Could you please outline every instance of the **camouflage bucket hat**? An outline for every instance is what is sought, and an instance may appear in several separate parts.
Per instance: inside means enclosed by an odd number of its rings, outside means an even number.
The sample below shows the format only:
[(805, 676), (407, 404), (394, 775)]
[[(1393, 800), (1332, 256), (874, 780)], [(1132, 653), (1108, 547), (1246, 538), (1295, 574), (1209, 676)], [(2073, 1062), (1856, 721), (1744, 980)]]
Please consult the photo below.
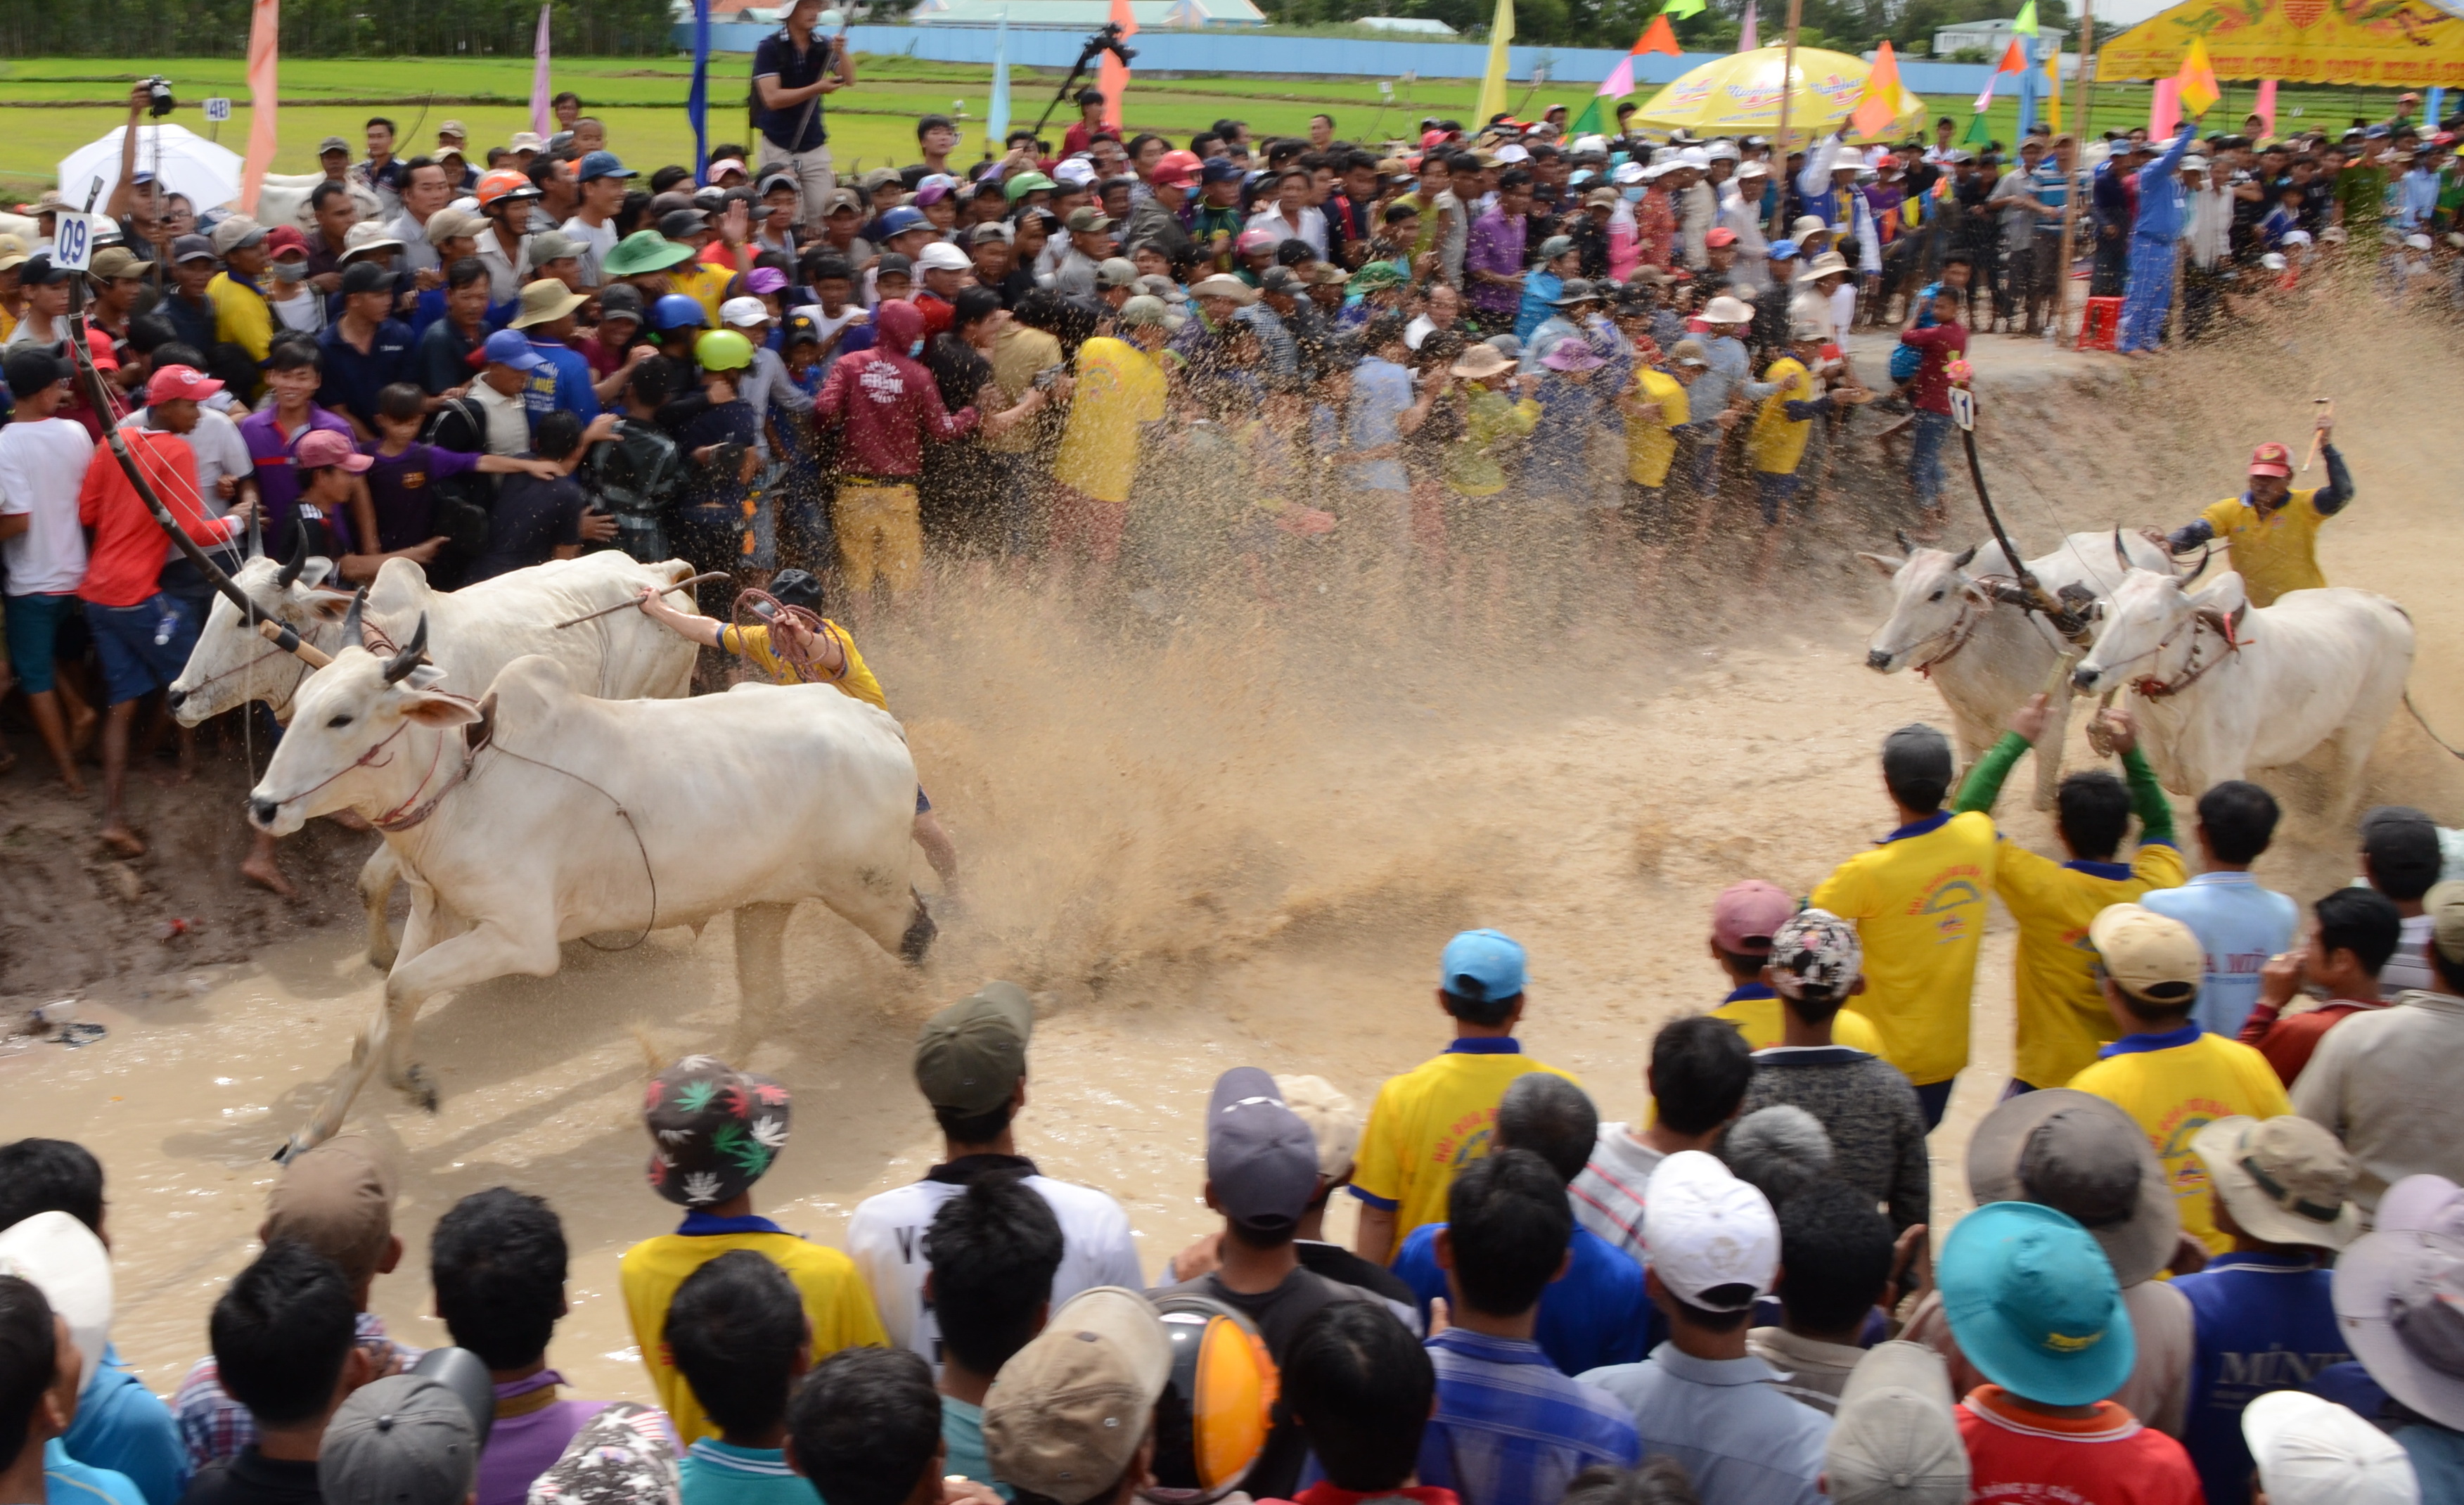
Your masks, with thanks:
[(645, 1096), (644, 1118), (654, 1143), (646, 1175), (652, 1188), (667, 1200), (691, 1208), (707, 1208), (737, 1198), (764, 1174), (787, 1141), (791, 1114), (789, 1092), (773, 1079), (738, 1072), (708, 1054), (685, 1057), (653, 1079)]

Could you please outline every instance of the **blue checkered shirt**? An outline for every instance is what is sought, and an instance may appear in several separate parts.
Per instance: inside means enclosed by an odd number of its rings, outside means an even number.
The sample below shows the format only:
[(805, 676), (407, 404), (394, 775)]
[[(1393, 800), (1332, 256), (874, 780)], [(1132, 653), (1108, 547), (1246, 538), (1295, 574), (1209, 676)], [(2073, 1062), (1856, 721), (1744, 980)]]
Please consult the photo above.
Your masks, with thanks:
[(1579, 1383), (1558, 1371), (1535, 1341), (1498, 1339), (1453, 1327), (1427, 1341), (1437, 1379), (1437, 1410), (1423, 1435), (1419, 1467), (1419, 1484), (1454, 1490), (1464, 1505), (1557, 1505), (1573, 1476), (1595, 1464), (1633, 1467), (1641, 1457), (1640, 1442), (1627, 1407), (1608, 1392)]

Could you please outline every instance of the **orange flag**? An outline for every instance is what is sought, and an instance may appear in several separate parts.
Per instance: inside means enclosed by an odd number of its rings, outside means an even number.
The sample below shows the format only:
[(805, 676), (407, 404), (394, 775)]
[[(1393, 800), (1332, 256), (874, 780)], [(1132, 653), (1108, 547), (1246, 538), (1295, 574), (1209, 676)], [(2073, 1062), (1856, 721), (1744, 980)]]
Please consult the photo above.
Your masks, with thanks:
[[(1130, 67), (1108, 50), (1100, 58), (1097, 85), (1105, 97), (1104, 122), (1117, 132), (1121, 129), (1123, 98), (1131, 78)], [(1136, 33), (1138, 26), (1129, 0), (1111, 0), (1109, 20), (1120, 26), (1123, 39)]]
[(1885, 39), (1881, 42), (1861, 99), (1850, 119), (1858, 135), (1868, 138), (1880, 137), (1899, 116), (1901, 85), (1892, 43)]
[(2194, 36), (2175, 79), (2182, 111), (2192, 117), (2202, 116), (2219, 100), (2220, 95), (2211, 58), (2201, 37)]
[(1678, 43), (1665, 12), (1654, 18), (1632, 51), (1637, 55), (1647, 53), (1660, 53), (1674, 56), (1682, 55), (1682, 50)]
[(2014, 36), (1995, 71), (1997, 75), (2005, 73), (2023, 73), (2028, 67), (2022, 49)]
[(248, 54), (247, 79), (251, 93), (251, 132), (241, 178), (239, 205), (242, 213), (254, 215), (263, 180), (273, 162), (277, 147), (277, 81), (279, 0), (253, 0)]

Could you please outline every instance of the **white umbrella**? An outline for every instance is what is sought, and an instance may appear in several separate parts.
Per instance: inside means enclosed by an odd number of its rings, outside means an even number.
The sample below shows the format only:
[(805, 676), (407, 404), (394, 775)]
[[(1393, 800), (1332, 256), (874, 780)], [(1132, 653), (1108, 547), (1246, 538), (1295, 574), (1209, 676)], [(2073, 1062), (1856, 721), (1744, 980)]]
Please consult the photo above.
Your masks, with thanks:
[[(237, 154), (174, 124), (148, 124), (139, 127), (137, 168), (140, 173), (157, 172), (170, 191), (185, 195), (198, 212), (236, 200), (244, 160)], [(89, 186), (99, 177), (102, 188), (95, 208), (99, 213), (117, 186), (124, 127), (121, 127), (66, 156), (58, 166), (60, 191), (73, 207), (83, 208)]]

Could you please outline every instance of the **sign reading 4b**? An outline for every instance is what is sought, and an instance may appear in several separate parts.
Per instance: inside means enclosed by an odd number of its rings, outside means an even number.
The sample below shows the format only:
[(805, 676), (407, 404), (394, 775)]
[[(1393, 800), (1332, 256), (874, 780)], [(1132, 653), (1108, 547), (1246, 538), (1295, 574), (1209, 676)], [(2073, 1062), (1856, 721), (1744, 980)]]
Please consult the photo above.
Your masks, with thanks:
[(209, 122), (226, 122), (231, 119), (232, 100), (226, 97), (213, 97), (203, 100), (204, 119)]

